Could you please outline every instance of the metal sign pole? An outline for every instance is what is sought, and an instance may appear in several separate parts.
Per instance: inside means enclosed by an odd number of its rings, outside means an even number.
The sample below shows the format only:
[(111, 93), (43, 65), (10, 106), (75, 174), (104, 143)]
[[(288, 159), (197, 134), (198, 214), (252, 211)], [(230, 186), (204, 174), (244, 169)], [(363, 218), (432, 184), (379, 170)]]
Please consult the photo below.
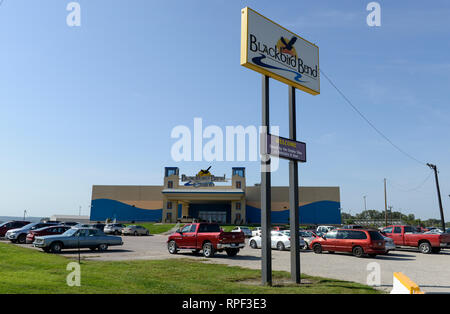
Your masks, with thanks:
[[(271, 244), (271, 184), (270, 161), (269, 156), (266, 154), (261, 157), (261, 243), (262, 265), (262, 285), (272, 285), (272, 267)], [(269, 76), (262, 76), (262, 127), (266, 129), (266, 136), (269, 131)], [(260, 145), (266, 145), (261, 137)]]
[[(300, 239), (299, 232), (299, 215), (298, 176), (298, 162), (295, 160), (289, 160), (289, 187), (290, 221), (290, 237), (291, 247), (290, 251), (291, 257), (291, 279), (298, 284), (300, 283), (300, 248), (299, 243)], [(295, 88), (291, 86), (288, 86), (289, 92), (289, 133), (290, 139), (296, 141), (296, 107)]]

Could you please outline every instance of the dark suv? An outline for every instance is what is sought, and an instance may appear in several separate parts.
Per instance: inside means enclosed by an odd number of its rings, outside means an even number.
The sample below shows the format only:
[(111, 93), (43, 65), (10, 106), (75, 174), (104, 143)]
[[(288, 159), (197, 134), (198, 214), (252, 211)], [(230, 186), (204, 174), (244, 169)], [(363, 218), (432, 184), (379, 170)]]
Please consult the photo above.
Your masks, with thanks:
[(0, 237), (5, 237), (6, 232), (11, 229), (21, 228), (22, 227), (30, 223), (29, 221), (10, 221), (0, 224)]

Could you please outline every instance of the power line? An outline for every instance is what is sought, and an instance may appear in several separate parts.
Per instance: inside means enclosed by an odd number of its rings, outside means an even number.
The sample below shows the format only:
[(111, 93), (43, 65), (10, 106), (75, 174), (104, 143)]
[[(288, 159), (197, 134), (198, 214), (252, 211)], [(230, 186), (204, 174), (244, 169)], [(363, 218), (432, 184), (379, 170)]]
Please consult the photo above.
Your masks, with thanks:
[(429, 173), (423, 181), (417, 186), (413, 188), (409, 189), (405, 189), (402, 186), (395, 183), (391, 180), (389, 180), (392, 185), (397, 188), (403, 192), (409, 192), (416, 191), (423, 187), (424, 184), (429, 180), (433, 173), (433, 171), (430, 171)]
[(319, 71), (336, 90), (353, 109), (360, 117), (364, 120), (382, 137), (396, 149), (404, 155), (418, 163), (422, 165), (426, 165), (426, 163), (419, 160), (414, 157), (403, 150), (398, 146), (394, 143), (383, 133), (367, 118), (361, 113), (358, 109), (345, 95), (332, 81), (322, 70)]

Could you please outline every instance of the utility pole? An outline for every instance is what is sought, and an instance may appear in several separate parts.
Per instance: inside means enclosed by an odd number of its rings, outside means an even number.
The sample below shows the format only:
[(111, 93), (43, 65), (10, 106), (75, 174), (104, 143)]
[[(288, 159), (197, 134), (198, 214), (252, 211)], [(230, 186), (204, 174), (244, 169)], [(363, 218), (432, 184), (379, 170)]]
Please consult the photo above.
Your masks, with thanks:
[(442, 231), (445, 232), (445, 222), (442, 203), (441, 197), (439, 184), (438, 177), (438, 173), (436, 165), (428, 163), (427, 162), (427, 166), (434, 170), (435, 176), (436, 185), (437, 189), (438, 199), (440, 210), (441, 219), (442, 227)]
[(389, 206), (390, 216), (390, 221), (392, 225), (392, 210), (393, 206)]
[(368, 196), (364, 195), (363, 197), (364, 201), (364, 210), (366, 211), (367, 210), (366, 203), (366, 197)]
[(389, 225), (388, 224), (387, 219), (387, 199), (386, 184), (386, 178), (384, 178), (384, 189), (385, 205), (385, 226)]

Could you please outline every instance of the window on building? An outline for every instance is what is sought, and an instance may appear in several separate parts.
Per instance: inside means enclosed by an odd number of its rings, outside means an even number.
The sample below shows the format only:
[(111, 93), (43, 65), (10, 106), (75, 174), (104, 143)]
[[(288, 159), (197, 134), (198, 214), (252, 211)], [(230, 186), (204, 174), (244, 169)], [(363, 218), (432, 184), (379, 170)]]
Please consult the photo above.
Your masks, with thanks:
[(239, 210), (241, 209), (241, 204), (242, 203), (238, 202), (236, 204), (236, 209)]
[(168, 188), (173, 188), (173, 181), (168, 181)]
[(245, 168), (233, 168), (232, 171), (233, 176), (236, 175), (240, 176), (241, 177), (245, 177)]
[(178, 168), (176, 167), (166, 167), (165, 170), (165, 176), (168, 177), (174, 175), (178, 175)]
[(167, 202), (167, 209), (172, 209), (172, 202)]
[(241, 187), (241, 181), (236, 181), (236, 188), (240, 189)]

